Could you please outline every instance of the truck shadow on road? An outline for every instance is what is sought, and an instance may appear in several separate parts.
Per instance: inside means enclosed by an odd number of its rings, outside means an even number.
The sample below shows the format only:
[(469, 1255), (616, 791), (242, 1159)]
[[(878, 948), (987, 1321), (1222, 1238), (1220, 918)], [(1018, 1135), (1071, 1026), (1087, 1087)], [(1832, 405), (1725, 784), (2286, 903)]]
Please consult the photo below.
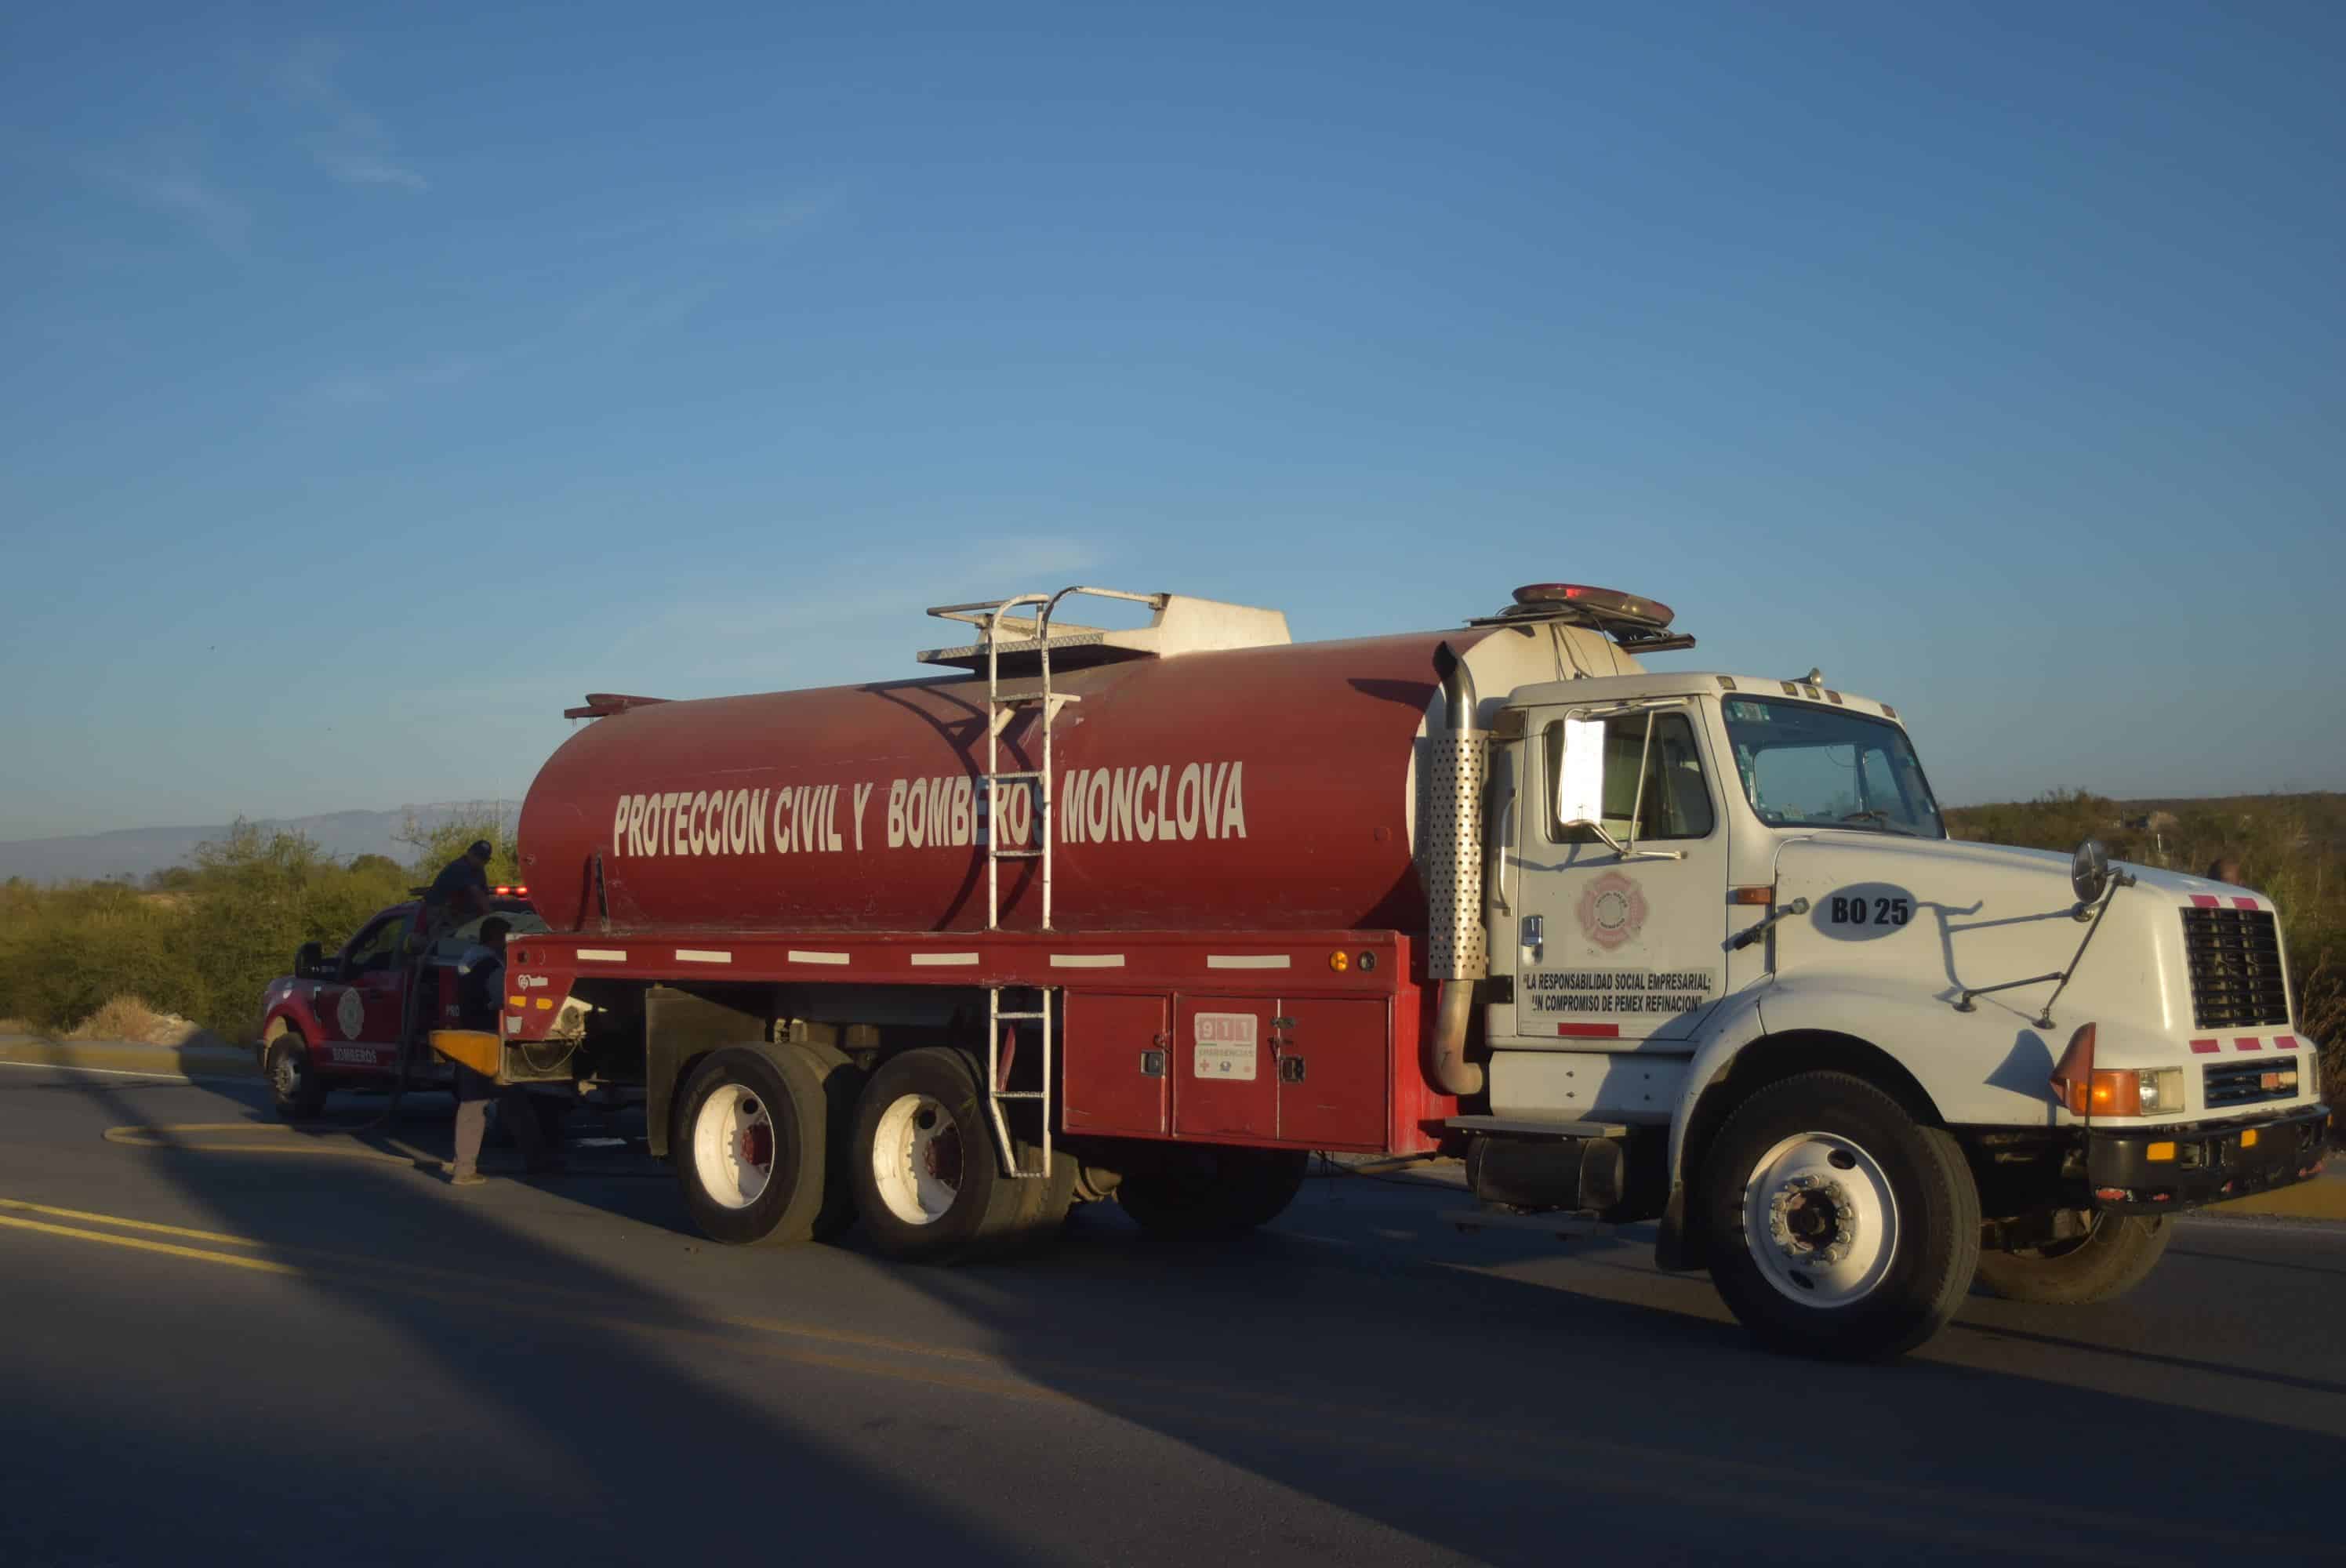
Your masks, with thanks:
[[(1453, 1233), (1437, 1217), (1456, 1196), (1418, 1180), (1316, 1179), (1276, 1227), (1213, 1247), (1158, 1246), (1107, 1205), (1078, 1210), (1056, 1250), (1024, 1260), (944, 1270), (888, 1266), (859, 1245), (735, 1251), (687, 1238), (672, 1186), (594, 1176), (458, 1191), (393, 1166), (125, 1148), (207, 1217), (181, 1222), (251, 1238), (309, 1303), (294, 1334), (280, 1309), (206, 1335), (232, 1396), (219, 1410), (151, 1410), (170, 1507), (260, 1506), (271, 1492), (358, 1501), (353, 1535), (408, 1561), (454, 1538), (544, 1541), (548, 1557), (670, 1555), (688, 1532), (693, 1551), (951, 1550), (972, 1560), (1195, 1561), (1244, 1539), (1276, 1558), (1374, 1556), (1553, 1563), (1558, 1550), (1729, 1553), (1739, 1559), (1975, 1561), (1986, 1554), (2200, 1557), (2248, 1545), (2225, 1489), (2173, 1488), (2121, 1507), (2178, 1427), (2218, 1451), (2257, 1454), (2257, 1543), (2303, 1552), (2320, 1528), (2331, 1462), (2305, 1430), (2346, 1431), (2339, 1384), (2093, 1344), (2090, 1313), (1953, 1333), (1926, 1354), (1889, 1368), (1791, 1361), (1754, 1351), (1700, 1278), (1654, 1275), (1627, 1239), (1576, 1245)], [(17, 1451), (61, 1424), (89, 1443), (121, 1440), (80, 1412), (22, 1404), (0, 1421)], [(2175, 1372), (2229, 1374), (2229, 1407), (2160, 1386)], [(76, 1086), (110, 1125), (145, 1119), (107, 1085)], [(2131, 1357), (2123, 1393), (2092, 1387), (2071, 1368)], [(2286, 1423), (2255, 1415), (2277, 1383), (2297, 1390)], [(260, 1112), (224, 1088), (219, 1120)], [(87, 1482), (42, 1475), (99, 1510)]]

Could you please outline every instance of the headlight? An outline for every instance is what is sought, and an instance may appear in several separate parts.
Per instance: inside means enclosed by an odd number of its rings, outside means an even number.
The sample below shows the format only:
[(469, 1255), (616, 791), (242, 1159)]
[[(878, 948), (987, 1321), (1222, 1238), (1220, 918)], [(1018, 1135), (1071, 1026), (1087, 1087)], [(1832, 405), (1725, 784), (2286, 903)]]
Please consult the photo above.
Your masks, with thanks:
[(2096, 1069), (2091, 1074), (2090, 1107), (2092, 1115), (2129, 1116), (2174, 1113), (2184, 1108), (2184, 1070), (2173, 1067), (2154, 1069)]
[(2185, 1104), (2184, 1074), (2181, 1068), (2142, 1069), (2138, 1072), (2140, 1109), (2142, 1114), (2164, 1114), (2183, 1110)]

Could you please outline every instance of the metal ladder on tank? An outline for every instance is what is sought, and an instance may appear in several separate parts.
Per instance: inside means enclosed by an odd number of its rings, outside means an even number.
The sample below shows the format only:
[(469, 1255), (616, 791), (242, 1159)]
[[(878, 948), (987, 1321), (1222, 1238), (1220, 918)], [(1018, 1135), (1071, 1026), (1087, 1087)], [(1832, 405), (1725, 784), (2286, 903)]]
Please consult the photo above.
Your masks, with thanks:
[[(984, 770), (988, 932), (1000, 930), (999, 871), (1004, 860), (1039, 860), (1040, 931), (1052, 930), (1053, 848), (1056, 839), (1052, 787), (1054, 720), (1060, 708), (1081, 699), (1074, 693), (1054, 693), (1051, 682), (1051, 618), (1062, 601), (1073, 596), (1087, 596), (1162, 607), (1165, 596), (1075, 585), (1052, 594), (1025, 594), (1002, 601), (936, 607), (929, 614), (978, 626), (984, 636), (987, 683), (986, 767)], [(1046, 1178), (1053, 1168), (1054, 991), (1050, 985), (1006, 986), (989, 986), (985, 1084), (988, 1104), (1004, 1169), (1015, 1179)], [(1040, 1038), (1040, 1089), (1018, 1091), (1003, 1088), (1002, 1028), (1022, 1023), (1035, 1023)], [(1037, 657), (1038, 681), (1033, 687), (1004, 688), (1000, 668), (1005, 620), (1013, 610), (1038, 606), (1031, 641), (1011, 645), (1012, 653), (1033, 651)], [(1040, 769), (1002, 769), (999, 738), (1018, 710), (1030, 706), (1042, 709)], [(1001, 786), (1022, 781), (1033, 787), (1033, 848), (1005, 848), (1000, 840)], [(1020, 1162), (1005, 1108), (1007, 1102), (1039, 1101), (1041, 1138), (1037, 1167), (1028, 1170)], [(1038, 1000), (1033, 1008), (1005, 1009), (1005, 992), (1033, 993)]]

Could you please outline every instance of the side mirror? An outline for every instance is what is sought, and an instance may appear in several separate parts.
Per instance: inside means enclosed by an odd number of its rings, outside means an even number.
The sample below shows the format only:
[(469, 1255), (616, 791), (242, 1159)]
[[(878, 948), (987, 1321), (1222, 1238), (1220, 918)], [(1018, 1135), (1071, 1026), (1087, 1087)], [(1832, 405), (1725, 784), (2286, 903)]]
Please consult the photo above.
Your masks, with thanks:
[(321, 943), (313, 941), (300, 944), (293, 960), (292, 972), (294, 978), (301, 980), (314, 980), (326, 978), (326, 964)]
[(2081, 904), (2091, 905), (2101, 898), (2110, 884), (2111, 869), (2106, 849), (2098, 840), (2088, 838), (2081, 842), (2073, 853), (2071, 871), (2073, 890)]

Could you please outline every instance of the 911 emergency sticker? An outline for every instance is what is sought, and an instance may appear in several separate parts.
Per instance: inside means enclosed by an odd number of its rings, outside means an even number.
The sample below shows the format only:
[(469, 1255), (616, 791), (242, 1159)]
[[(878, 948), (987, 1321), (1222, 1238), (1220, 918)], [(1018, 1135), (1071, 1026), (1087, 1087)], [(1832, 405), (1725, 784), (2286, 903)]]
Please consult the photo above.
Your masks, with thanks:
[(1194, 1046), (1193, 1074), (1196, 1078), (1253, 1082), (1257, 1077), (1258, 1046), (1258, 1020), (1254, 1014), (1199, 1013), (1193, 1019)]

